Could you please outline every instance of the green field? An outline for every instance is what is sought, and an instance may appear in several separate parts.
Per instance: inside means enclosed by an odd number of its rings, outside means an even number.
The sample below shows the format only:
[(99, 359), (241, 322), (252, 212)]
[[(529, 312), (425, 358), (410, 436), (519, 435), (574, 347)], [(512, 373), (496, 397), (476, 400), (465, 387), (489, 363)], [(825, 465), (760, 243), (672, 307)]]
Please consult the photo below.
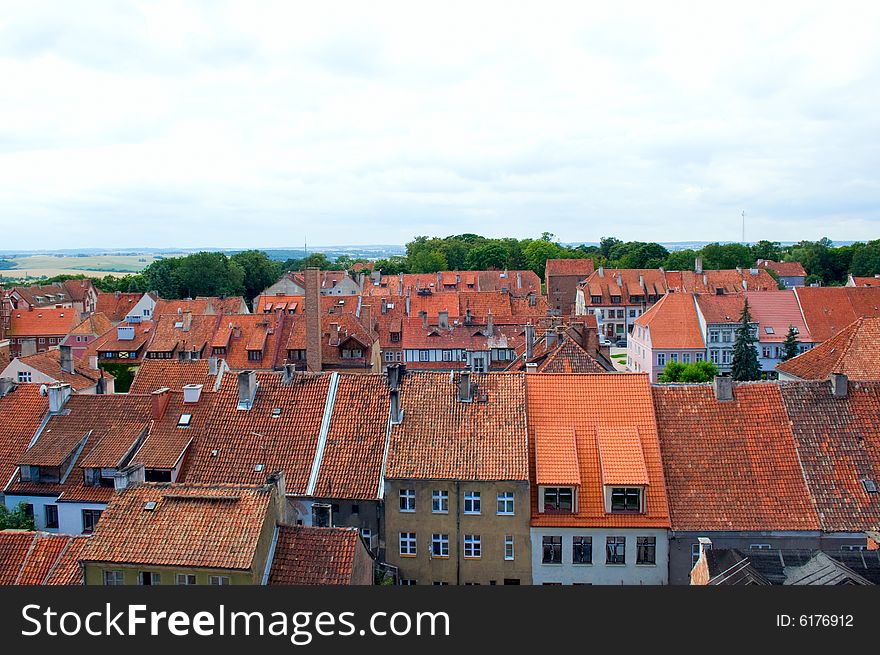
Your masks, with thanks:
[(0, 270), (0, 276), (7, 278), (29, 278), (52, 277), (58, 275), (85, 275), (91, 277), (101, 277), (108, 275), (120, 276), (139, 272), (160, 257), (148, 254), (138, 255), (67, 256), (37, 255), (24, 257), (6, 258), (17, 265), (12, 269)]

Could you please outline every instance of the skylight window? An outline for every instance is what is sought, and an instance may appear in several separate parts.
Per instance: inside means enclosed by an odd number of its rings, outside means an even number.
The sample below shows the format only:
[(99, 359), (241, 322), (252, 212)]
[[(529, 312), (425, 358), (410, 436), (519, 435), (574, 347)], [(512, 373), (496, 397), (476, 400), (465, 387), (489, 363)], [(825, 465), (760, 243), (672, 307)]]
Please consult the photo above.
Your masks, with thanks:
[(191, 414), (185, 413), (180, 416), (177, 426), (181, 428), (185, 427), (189, 427), (191, 422), (192, 416)]
[(258, 472), (262, 472), (264, 469), (264, 465), (262, 464), (256, 464), (254, 468), (254, 471), (260, 473)]
[(771, 326), (765, 326), (765, 332), (768, 334), (775, 334), (775, 331), (773, 327)]
[(157, 503), (154, 501), (148, 501), (144, 506), (144, 511), (152, 511), (156, 509)]
[(866, 479), (862, 480), (866, 493), (878, 493), (878, 489), (877, 485), (875, 481), (871, 479)]
[(280, 417), (282, 412), (281, 408), (274, 408), (272, 411), (272, 415), (271, 413), (272, 418), (276, 418)]
[(175, 322), (174, 327), (178, 329), (183, 328), (183, 322)]

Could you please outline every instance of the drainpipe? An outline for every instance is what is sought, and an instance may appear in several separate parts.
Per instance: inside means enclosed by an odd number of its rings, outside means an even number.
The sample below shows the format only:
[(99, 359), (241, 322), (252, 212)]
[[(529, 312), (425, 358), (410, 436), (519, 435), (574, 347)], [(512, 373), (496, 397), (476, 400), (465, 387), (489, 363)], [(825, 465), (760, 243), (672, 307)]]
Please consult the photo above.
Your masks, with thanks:
[(457, 555), (456, 570), (456, 585), (461, 586), (461, 579), (460, 575), (461, 571), (461, 564), (463, 553), (463, 544), (460, 530), (461, 514), (461, 485), (460, 481), (456, 481), (456, 551)]

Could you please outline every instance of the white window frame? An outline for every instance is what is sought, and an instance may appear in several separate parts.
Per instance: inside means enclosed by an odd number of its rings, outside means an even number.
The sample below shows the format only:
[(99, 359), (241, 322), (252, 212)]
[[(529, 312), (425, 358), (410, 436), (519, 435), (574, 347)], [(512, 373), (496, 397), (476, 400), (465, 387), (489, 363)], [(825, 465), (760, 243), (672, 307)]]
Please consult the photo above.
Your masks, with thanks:
[(124, 572), (121, 570), (103, 570), (103, 582), (104, 586), (120, 586), (124, 585)]
[(218, 586), (226, 586), (231, 584), (230, 577), (221, 575), (209, 575), (209, 585)]
[(499, 492), (497, 495), (497, 509), (496, 513), (499, 515), (515, 515), (515, 496), (514, 492)]
[(442, 533), (433, 533), (432, 535), (431, 558), (449, 558), (449, 535)]
[(401, 557), (413, 557), (417, 555), (417, 536), (415, 532), (399, 532), (399, 553)]
[(482, 550), (481, 545), (481, 535), (465, 534), (463, 539), (464, 547), (463, 553), (465, 559), (480, 559)]
[(513, 535), (505, 535), (504, 542), (504, 561), (513, 561), (515, 558), (515, 544)]
[(448, 514), (449, 494), (447, 490), (433, 490), (432, 495), (432, 513), (443, 514)]
[(414, 513), (416, 510), (416, 493), (414, 489), (401, 489), (399, 492), (400, 503), (399, 501), (399, 511), (403, 513)]
[(464, 514), (469, 515), (481, 515), (481, 491), (466, 491), (464, 498)]
[(196, 575), (194, 574), (182, 573), (178, 573), (175, 578), (177, 586), (192, 586), (197, 584)]

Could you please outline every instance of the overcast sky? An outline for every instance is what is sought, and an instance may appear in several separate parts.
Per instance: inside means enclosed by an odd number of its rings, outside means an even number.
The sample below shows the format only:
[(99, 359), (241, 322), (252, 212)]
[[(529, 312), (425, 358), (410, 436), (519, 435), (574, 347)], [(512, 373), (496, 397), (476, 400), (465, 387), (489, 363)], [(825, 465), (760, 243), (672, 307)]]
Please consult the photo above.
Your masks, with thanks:
[(644, 240), (740, 240), (741, 211), (746, 210), (747, 239), (880, 238), (880, 3), (663, 3), (445, 2), (158, 2), (23, 2), (2, 3), (0, 31), (0, 249), (84, 247), (233, 247), (338, 244), (403, 243), (418, 234), (442, 236), (464, 232), (523, 237), (551, 231), (562, 241), (596, 241), (602, 236)]

